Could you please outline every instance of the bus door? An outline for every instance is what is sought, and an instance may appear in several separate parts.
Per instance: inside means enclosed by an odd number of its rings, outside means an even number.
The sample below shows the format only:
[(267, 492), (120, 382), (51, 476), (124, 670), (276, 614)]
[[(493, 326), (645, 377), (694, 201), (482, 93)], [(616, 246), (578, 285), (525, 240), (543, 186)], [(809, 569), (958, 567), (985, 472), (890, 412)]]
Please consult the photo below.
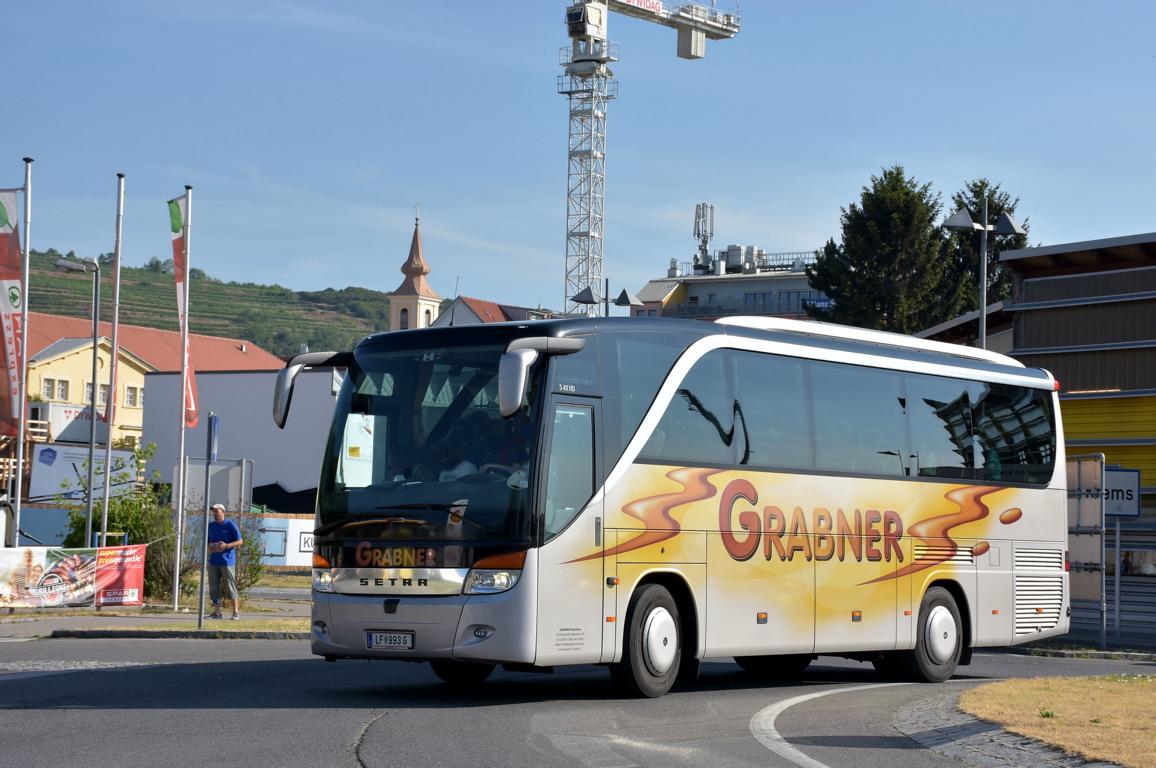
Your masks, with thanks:
[(604, 515), (602, 498), (592, 499), (603, 478), (600, 442), (602, 425), (600, 399), (571, 396), (552, 396), (547, 414), (546, 450), (539, 460), (544, 472), (539, 490), (538, 521), (543, 543), (538, 556), (538, 608), (536, 665), (544, 666), (579, 663), (596, 663), (601, 660), (603, 639), (603, 604), (606, 575), (602, 556)]

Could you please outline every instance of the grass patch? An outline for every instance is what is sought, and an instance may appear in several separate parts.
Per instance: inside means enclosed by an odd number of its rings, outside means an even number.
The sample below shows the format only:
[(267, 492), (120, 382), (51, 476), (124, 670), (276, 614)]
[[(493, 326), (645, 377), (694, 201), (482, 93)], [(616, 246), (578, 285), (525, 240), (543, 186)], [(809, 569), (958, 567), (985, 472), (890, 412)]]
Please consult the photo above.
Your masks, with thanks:
[(1087, 759), (1108, 761), (1132, 768), (1156, 765), (1156, 706), (1156, 675), (1125, 675), (1103, 677), (1015, 679), (1003, 681), (968, 690), (961, 695), (960, 708), (983, 719), (998, 723), (1010, 731), (1054, 745), (1071, 754), (1079, 755)]
[(303, 574), (272, 572), (266, 571), (262, 576), (256, 586), (270, 588), (311, 588), (311, 575)]

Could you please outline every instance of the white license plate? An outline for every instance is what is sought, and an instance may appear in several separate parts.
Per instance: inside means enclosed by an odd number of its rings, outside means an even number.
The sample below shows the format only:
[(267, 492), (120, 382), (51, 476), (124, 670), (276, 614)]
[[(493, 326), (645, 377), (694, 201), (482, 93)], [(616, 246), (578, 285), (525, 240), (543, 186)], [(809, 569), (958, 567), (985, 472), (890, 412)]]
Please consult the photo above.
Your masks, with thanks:
[(366, 631), (367, 650), (412, 650), (414, 645), (414, 632), (407, 632)]

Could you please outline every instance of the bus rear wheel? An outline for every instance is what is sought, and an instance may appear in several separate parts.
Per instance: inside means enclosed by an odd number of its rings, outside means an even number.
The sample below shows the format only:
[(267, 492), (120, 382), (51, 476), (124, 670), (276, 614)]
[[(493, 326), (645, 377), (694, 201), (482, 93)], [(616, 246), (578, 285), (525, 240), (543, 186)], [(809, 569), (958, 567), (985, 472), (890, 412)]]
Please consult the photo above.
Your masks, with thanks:
[(673, 597), (665, 587), (655, 584), (646, 584), (635, 593), (628, 613), (623, 660), (611, 666), (612, 677), (628, 694), (638, 697), (659, 697), (669, 691), (679, 674), (682, 652), (679, 612)]
[(735, 662), (744, 670), (759, 678), (766, 680), (794, 680), (799, 678), (810, 664), (814, 657), (807, 654), (791, 654), (787, 655), (776, 655), (735, 657)]
[(436, 660), (430, 662), (433, 673), (443, 681), (453, 686), (461, 687), (479, 684), (486, 680), (496, 668), (494, 664), (471, 663), (449, 660)]
[(919, 681), (932, 682), (943, 682), (954, 674), (962, 653), (964, 642), (960, 613), (954, 597), (947, 589), (935, 586), (926, 591), (920, 606), (915, 649), (905, 655), (906, 670), (911, 677)]

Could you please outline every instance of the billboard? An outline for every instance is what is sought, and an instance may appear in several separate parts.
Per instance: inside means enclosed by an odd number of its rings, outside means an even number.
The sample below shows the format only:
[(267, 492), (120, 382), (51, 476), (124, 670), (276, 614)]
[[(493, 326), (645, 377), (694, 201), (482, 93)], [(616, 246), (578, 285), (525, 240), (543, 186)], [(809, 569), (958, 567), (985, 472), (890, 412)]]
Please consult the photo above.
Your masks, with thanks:
[(0, 549), (0, 607), (32, 607), (36, 608), (69, 606), (142, 605), (146, 544), (128, 546), (75, 549), (28, 547)]
[[(85, 485), (87, 481), (89, 449), (85, 446), (52, 443), (34, 445), (33, 450), (28, 498), (28, 502), (52, 502), (58, 499), (77, 501), (86, 500)], [(110, 489), (111, 497), (132, 493), (136, 478), (136, 469), (131, 451), (113, 450), (112, 455), (112, 483)], [(98, 446), (95, 454), (94, 497), (103, 497), (104, 481), (104, 446)]]

